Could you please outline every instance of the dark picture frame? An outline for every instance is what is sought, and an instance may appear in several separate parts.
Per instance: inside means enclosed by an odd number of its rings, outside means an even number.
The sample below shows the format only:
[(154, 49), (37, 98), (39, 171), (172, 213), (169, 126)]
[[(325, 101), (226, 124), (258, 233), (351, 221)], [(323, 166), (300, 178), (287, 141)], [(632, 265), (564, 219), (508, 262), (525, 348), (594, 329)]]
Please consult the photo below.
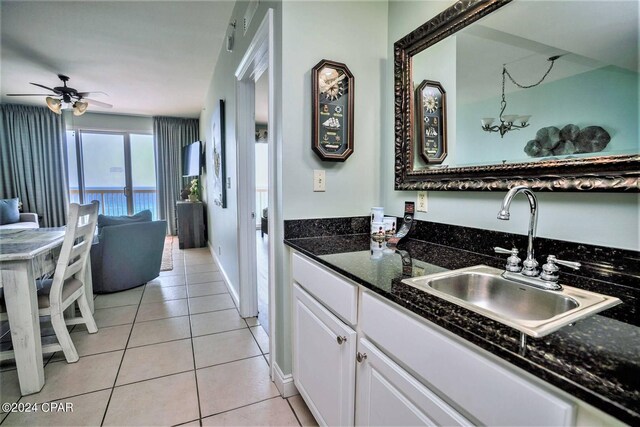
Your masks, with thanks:
[(213, 181), (214, 203), (223, 208), (227, 207), (226, 183), (225, 128), (225, 107), (224, 100), (219, 100), (219, 104), (214, 113), (212, 119), (212, 127), (211, 132), (213, 141), (212, 148)]
[(447, 136), (446, 113), (446, 92), (440, 83), (436, 81), (424, 80), (416, 89), (415, 93), (418, 128), (416, 130), (418, 134), (418, 141), (420, 149), (420, 154), (425, 161), (430, 164), (439, 164), (443, 162), (447, 155)]
[(312, 68), (312, 149), (322, 160), (335, 161), (345, 161), (354, 151), (354, 79), (353, 75), (345, 64), (324, 59)]
[(483, 191), (506, 190), (517, 185), (526, 185), (537, 191), (557, 191), (640, 192), (640, 155), (606, 155), (588, 158), (549, 160), (524, 163), (496, 164), (483, 166), (437, 167), (415, 168), (414, 145), (418, 139), (413, 136), (416, 129), (414, 121), (416, 117), (413, 86), (412, 57), (474, 22), (508, 4), (513, 0), (459, 0), (453, 5), (394, 43), (394, 127), (395, 133), (394, 190)]

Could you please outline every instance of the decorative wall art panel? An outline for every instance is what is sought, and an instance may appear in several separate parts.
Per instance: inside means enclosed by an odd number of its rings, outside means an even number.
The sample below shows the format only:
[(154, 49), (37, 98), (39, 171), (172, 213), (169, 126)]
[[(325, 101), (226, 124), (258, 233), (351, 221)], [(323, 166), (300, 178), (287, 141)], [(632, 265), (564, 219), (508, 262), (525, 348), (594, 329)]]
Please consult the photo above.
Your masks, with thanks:
[(354, 98), (354, 78), (347, 66), (341, 63), (322, 59), (312, 70), (312, 129), (312, 148), (322, 160), (339, 161), (345, 161), (353, 152), (353, 120)]
[(226, 189), (225, 141), (225, 116), (224, 101), (220, 99), (218, 108), (215, 111), (212, 120), (212, 136), (213, 140), (212, 149), (213, 183), (214, 203), (223, 208), (227, 208)]
[(447, 155), (446, 126), (446, 93), (441, 84), (435, 81), (425, 80), (418, 87), (415, 93), (417, 117), (420, 153), (423, 158), (427, 163), (434, 164), (442, 163)]

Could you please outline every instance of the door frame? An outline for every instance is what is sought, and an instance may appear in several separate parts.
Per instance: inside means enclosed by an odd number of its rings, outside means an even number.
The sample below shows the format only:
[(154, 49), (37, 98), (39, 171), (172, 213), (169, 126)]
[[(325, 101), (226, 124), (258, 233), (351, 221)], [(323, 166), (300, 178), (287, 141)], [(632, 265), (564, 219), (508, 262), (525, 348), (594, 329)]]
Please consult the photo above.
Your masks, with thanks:
[(236, 159), (238, 190), (237, 204), (238, 228), (239, 296), (239, 312), (242, 317), (252, 317), (257, 315), (258, 308), (257, 289), (256, 235), (255, 182), (255, 83), (265, 70), (269, 70), (268, 79), (268, 202), (269, 212), (268, 217), (269, 237), (268, 252), (269, 336), (269, 362), (272, 379), (274, 374), (276, 324), (275, 315), (275, 240), (271, 231), (275, 229), (275, 217), (279, 214), (276, 209), (277, 194), (276, 151), (274, 135), (275, 118), (274, 17), (273, 9), (268, 9), (263, 19), (236, 70), (236, 119), (237, 153)]

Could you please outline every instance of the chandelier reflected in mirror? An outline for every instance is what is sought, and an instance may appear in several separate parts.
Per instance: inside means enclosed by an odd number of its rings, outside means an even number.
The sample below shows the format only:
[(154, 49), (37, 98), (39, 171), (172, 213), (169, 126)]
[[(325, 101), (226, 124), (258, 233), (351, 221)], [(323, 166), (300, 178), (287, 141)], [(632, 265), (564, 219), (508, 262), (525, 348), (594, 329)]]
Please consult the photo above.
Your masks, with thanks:
[(539, 81), (530, 85), (524, 85), (517, 83), (508, 71), (505, 64), (503, 64), (502, 75), (502, 89), (501, 108), (499, 118), (500, 124), (493, 125), (495, 118), (481, 118), (482, 130), (489, 132), (499, 132), (501, 137), (511, 130), (518, 130), (529, 126), (529, 120), (531, 115), (504, 114), (507, 104), (505, 96), (505, 85), (506, 77), (509, 77), (510, 81), (518, 87), (524, 89), (532, 88), (541, 84), (550, 73), (555, 62), (562, 55), (556, 55), (547, 59), (551, 62), (548, 69)]

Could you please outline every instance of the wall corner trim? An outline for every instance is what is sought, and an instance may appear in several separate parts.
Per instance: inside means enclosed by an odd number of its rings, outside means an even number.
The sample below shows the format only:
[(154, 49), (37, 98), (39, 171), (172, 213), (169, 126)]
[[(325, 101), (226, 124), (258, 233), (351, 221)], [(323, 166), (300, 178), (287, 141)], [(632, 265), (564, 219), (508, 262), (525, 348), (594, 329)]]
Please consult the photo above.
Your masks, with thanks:
[(274, 360), (274, 377), (273, 379), (278, 390), (283, 398), (287, 398), (299, 394), (299, 393), (294, 383), (293, 376), (292, 374), (284, 374), (276, 362)]

